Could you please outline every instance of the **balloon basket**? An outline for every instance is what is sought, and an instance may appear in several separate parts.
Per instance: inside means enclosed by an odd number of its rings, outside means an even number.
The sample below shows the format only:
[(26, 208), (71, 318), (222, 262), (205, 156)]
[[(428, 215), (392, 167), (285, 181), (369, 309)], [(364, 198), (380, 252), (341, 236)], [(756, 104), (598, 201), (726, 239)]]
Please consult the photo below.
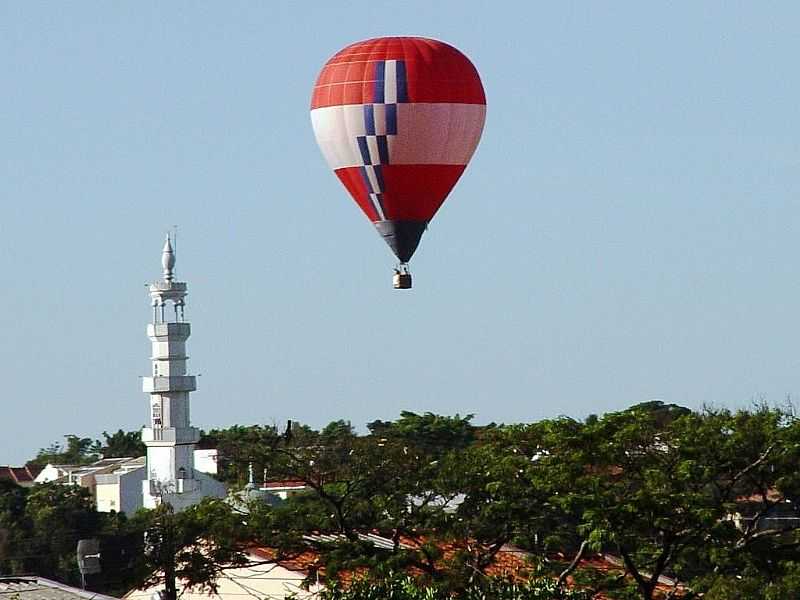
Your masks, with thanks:
[(405, 271), (395, 271), (393, 278), (393, 289), (412, 289), (412, 278), (410, 272), (403, 270)]

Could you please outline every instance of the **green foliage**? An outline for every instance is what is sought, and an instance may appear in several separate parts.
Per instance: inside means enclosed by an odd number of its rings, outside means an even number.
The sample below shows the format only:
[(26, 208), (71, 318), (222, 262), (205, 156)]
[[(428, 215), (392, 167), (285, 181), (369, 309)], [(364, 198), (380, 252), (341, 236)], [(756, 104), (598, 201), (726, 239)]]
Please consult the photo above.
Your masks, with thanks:
[(708, 577), (706, 591), (702, 597), (706, 600), (783, 600), (800, 597), (800, 565), (795, 561), (786, 561), (775, 564), (773, 573), (768, 576), (758, 570), (747, 568), (737, 575), (719, 575), (713, 574)]
[(330, 422), (320, 433), (320, 441), (323, 443), (335, 442), (343, 438), (345, 439), (355, 437), (356, 433), (350, 421), (340, 420)]
[(212, 430), (202, 435), (200, 442), (202, 446), (218, 448), (218, 475), (219, 479), (235, 487), (244, 485), (248, 479), (248, 466), (253, 462), (258, 474), (266, 467), (269, 471), (270, 459), (270, 450), (280, 442), (281, 437), (275, 427), (258, 425), (250, 426), (235, 425), (226, 429)]
[(334, 582), (321, 593), (322, 600), (448, 600), (454, 598), (465, 600), (589, 600), (590, 596), (587, 592), (578, 590), (560, 590), (551, 579), (537, 579), (520, 582), (497, 578), (486, 578), (469, 586), (456, 594), (443, 586), (420, 582), (411, 577), (400, 574), (393, 574), (388, 577), (377, 581), (365, 578), (357, 579), (347, 586)]
[(667, 426), (680, 417), (689, 415), (693, 412), (689, 409), (672, 403), (666, 404), (659, 400), (652, 400), (637, 404), (629, 408), (625, 412), (643, 413), (648, 414), (651, 419), (660, 427)]
[(25, 539), (26, 534), (25, 505), (28, 491), (7, 480), (0, 480), (0, 573), (6, 573), (19, 572), (24, 559), (18, 552), (20, 541)]
[(101, 443), (99, 451), (103, 458), (115, 458), (134, 457), (144, 456), (146, 452), (146, 448), (144, 444), (141, 440), (141, 431), (135, 431), (126, 432), (120, 429), (111, 435), (107, 432), (103, 431), (104, 442)]
[(56, 442), (47, 448), (40, 449), (35, 459), (28, 462), (30, 464), (43, 466), (47, 464), (67, 464), (74, 465), (87, 464), (96, 461), (99, 457), (99, 442), (95, 441), (90, 438), (81, 438), (75, 435), (70, 434), (65, 436), (66, 446)]
[[(281, 558), (292, 558), (308, 548), (310, 538), (319, 554), (319, 572), (331, 582), (328, 600), (358, 600), (372, 598), (559, 598), (570, 585), (620, 600), (651, 600), (665, 591), (658, 578), (668, 577), (678, 581), (686, 597), (770, 600), (800, 596), (800, 424), (790, 411), (759, 406), (747, 411), (704, 410), (697, 412), (655, 401), (582, 421), (560, 418), (525, 424), (476, 428), (471, 417), (405, 413), (396, 421), (372, 421), (367, 435), (357, 435), (349, 421), (333, 421), (319, 432), (297, 423), (285, 431), (269, 426), (236, 427), (208, 432), (202, 440), (220, 448), (222, 478), (235, 485), (245, 483), (249, 464), (270, 478), (303, 481), (308, 490), (283, 502), (252, 502), (246, 516), (217, 501), (208, 501), (175, 515), (165, 507), (130, 518), (94, 513), (84, 491), (52, 485), (27, 491), (0, 485), (0, 568), (13, 572), (34, 569), (27, 556), (47, 554), (39, 573), (74, 582), (74, 544), (79, 537), (100, 537), (119, 581), (141, 580), (155, 572), (170, 573), (209, 591), (225, 565), (242, 564), (241, 542), (273, 547)], [(524, 586), (491, 579), (492, 565), (511, 543), (535, 557), (531, 568), (541, 579)], [(580, 558), (617, 557), (620, 569), (586, 569)], [(80, 457), (92, 451), (85, 439), (70, 436), (65, 454)], [(336, 586), (336, 576), (361, 572), (370, 580), (345, 589)], [(106, 448), (123, 447), (134, 438), (121, 431), (106, 437)], [(365, 533), (379, 534), (392, 542), (380, 548), (363, 538)], [(415, 573), (417, 582), (395, 573)], [(140, 545), (147, 531), (147, 553)]]
[(469, 424), (474, 415), (470, 414), (464, 417), (457, 414), (452, 417), (438, 415), (428, 412), (421, 415), (408, 411), (402, 411), (400, 419), (394, 422), (374, 421), (367, 425), (371, 433), (377, 437), (395, 439), (410, 444), (427, 453), (440, 454), (446, 451), (465, 448), (475, 441), (475, 427)]
[(81, 465), (91, 463), (101, 458), (118, 458), (143, 456), (147, 450), (141, 440), (141, 431), (126, 432), (121, 429), (114, 433), (103, 432), (103, 441), (94, 440), (70, 434), (65, 436), (66, 445), (56, 442), (45, 448), (40, 449), (35, 458), (31, 460), (28, 464), (43, 466), (47, 464), (68, 465)]
[(34, 572), (40, 575), (72, 583), (80, 583), (75, 555), (78, 540), (92, 536), (99, 531), (101, 518), (94, 509), (88, 491), (77, 486), (64, 486), (52, 484), (43, 484), (27, 490), (6, 485), (0, 486), (0, 529), (4, 530), (4, 542), (0, 551), (0, 571), (13, 574)]

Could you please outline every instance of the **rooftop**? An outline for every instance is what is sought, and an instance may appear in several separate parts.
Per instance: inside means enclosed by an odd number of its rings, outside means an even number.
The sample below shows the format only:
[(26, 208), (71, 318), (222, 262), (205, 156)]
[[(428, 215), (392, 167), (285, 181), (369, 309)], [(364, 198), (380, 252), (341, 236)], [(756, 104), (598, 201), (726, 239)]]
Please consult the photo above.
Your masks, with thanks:
[(18, 577), (0, 577), (0, 597), (26, 600), (117, 600), (110, 596), (79, 589), (44, 578), (35, 576), (20, 576)]
[(25, 484), (32, 484), (35, 478), (41, 470), (41, 467), (35, 466), (29, 466), (27, 465), (22, 467), (0, 466), (0, 480), (9, 480), (20, 485)]

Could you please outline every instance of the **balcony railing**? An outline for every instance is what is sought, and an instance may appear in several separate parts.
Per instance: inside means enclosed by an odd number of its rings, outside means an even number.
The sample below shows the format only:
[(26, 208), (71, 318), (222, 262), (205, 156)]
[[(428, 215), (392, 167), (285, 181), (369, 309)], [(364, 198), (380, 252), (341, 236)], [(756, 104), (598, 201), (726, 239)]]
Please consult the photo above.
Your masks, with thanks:
[(199, 430), (193, 427), (184, 429), (170, 428), (152, 428), (148, 427), (143, 429), (142, 436), (142, 441), (146, 443), (149, 442), (161, 442), (186, 444), (191, 443), (197, 443), (200, 438)]

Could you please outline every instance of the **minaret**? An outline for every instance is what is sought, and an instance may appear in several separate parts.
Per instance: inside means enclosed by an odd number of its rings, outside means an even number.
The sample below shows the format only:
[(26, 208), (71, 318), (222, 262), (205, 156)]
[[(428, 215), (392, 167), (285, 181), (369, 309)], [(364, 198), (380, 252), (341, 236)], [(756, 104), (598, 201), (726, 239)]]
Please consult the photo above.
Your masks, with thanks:
[(143, 484), (143, 506), (151, 509), (163, 501), (169, 501), (177, 511), (198, 501), (205, 494), (201, 490), (202, 474), (195, 472), (193, 453), (199, 438), (199, 430), (190, 425), (190, 393), (196, 389), (195, 377), (187, 374), (186, 342), (190, 335), (190, 323), (183, 321), (187, 283), (174, 281), (175, 252), (168, 235), (162, 253), (163, 279), (150, 285), (149, 291), (152, 302), (152, 323), (147, 325), (147, 334), (152, 343), (152, 374), (143, 378), (143, 391), (150, 395), (150, 424), (142, 430), (142, 439), (147, 448), (147, 476)]

